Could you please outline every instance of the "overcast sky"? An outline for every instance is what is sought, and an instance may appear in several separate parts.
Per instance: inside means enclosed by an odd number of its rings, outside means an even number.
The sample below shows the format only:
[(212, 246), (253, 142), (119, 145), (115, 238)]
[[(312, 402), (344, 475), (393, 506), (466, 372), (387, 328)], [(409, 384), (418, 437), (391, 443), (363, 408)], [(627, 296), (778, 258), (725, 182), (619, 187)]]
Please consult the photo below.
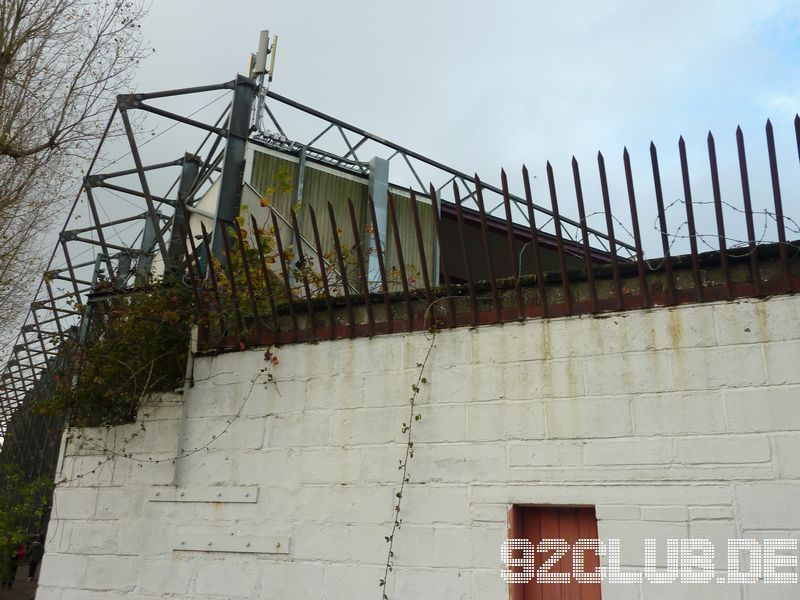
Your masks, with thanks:
[(269, 29), (280, 36), (274, 90), (467, 169), (505, 165), (548, 156), (555, 161), (576, 152), (594, 152), (599, 148), (645, 148), (651, 138), (673, 142), (679, 134), (703, 136), (709, 128), (732, 132), (737, 123), (761, 125), (767, 116), (782, 120), (795, 115), (800, 87), (797, 34), (800, 3), (780, 0), (744, 0), (647, 2), (614, 0), (569, 2), (496, 2), (409, 0), (403, 2), (353, 1), (270, 2), (262, 0), (155, 0), (143, 32), (157, 52), (140, 69), (140, 88), (159, 88), (225, 79), (245, 67), (248, 54), (256, 48), (259, 29)]
[[(156, 52), (144, 63), (138, 76), (139, 91), (224, 81), (246, 68), (248, 54), (256, 48), (260, 28), (280, 35), (273, 90), (467, 172), (497, 182), (501, 165), (515, 177), (524, 162), (541, 181), (545, 160), (551, 160), (562, 179), (569, 175), (568, 162), (573, 153), (591, 178), (590, 189), (596, 188), (596, 151), (603, 150), (615, 181), (621, 181), (621, 151), (628, 146), (636, 169), (649, 174), (648, 142), (655, 140), (667, 171), (676, 164), (678, 135), (686, 136), (692, 158), (708, 177), (705, 138), (710, 128), (718, 138), (721, 167), (733, 186), (736, 182), (734, 130), (741, 123), (755, 154), (763, 151), (763, 125), (771, 117), (786, 161), (794, 157), (791, 120), (800, 105), (799, 2), (780, 0), (728, 0), (649, 2), (619, 0), (540, 2), (419, 1), (271, 2), (260, 0), (155, 0), (142, 32)], [(786, 171), (787, 186), (793, 187), (800, 176)], [(667, 201), (671, 200), (670, 182), (678, 179), (666, 173)], [(652, 184), (642, 180), (642, 191), (651, 194)], [(753, 168), (767, 174), (756, 155)], [(797, 172), (797, 161), (786, 163)]]

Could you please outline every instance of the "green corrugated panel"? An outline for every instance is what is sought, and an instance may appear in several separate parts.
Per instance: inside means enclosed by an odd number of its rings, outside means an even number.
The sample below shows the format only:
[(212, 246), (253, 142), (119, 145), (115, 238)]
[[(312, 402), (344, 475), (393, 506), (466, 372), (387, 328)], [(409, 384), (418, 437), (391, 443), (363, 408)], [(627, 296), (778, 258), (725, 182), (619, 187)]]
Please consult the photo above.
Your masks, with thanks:
[(265, 195), (268, 189), (276, 184), (276, 176), (281, 168), (285, 169), (288, 173), (288, 180), (291, 184), (292, 190), (287, 192), (278, 190), (273, 194), (272, 200), (273, 204), (280, 213), (288, 218), (289, 210), (293, 206), (298, 168), (297, 163), (269, 154), (256, 151), (254, 154), (253, 167), (250, 183), (260, 194)]
[[(353, 202), (363, 248), (366, 237), (365, 217), (366, 213), (368, 188), (367, 181), (361, 182), (322, 171), (306, 165), (302, 209), (300, 218), (302, 235), (313, 244), (314, 237), (310, 219), (307, 213), (308, 206), (313, 207), (316, 214), (323, 253), (334, 249), (334, 234), (329, 217), (328, 202), (332, 204), (337, 225), (343, 232), (339, 238), (343, 249), (353, 247), (354, 239), (347, 202), (349, 198)], [(360, 290), (358, 269), (350, 268), (347, 274), (349, 284)], [(340, 270), (334, 256), (331, 260), (336, 264), (336, 272)]]
[[(317, 217), (322, 249), (325, 254), (334, 248), (334, 235), (328, 212), (328, 201), (333, 205), (337, 225), (343, 232), (339, 239), (343, 248), (352, 248), (354, 240), (347, 203), (348, 198), (353, 201), (367, 270), (369, 259), (367, 253), (371, 223), (367, 208), (368, 182), (366, 178), (361, 181), (320, 170), (306, 163), (302, 203), (298, 218), (302, 235), (312, 246), (304, 246), (305, 253), (315, 259), (313, 230), (306, 208), (313, 207)], [(273, 197), (273, 205), (287, 220), (294, 201), (298, 164), (274, 155), (255, 151), (251, 185), (263, 195), (275, 182), (275, 177), (281, 167), (288, 170), (292, 187), (290, 192), (276, 192)], [(404, 260), (409, 275), (417, 278), (415, 285), (422, 288), (421, 264), (409, 198), (393, 193)], [(431, 204), (418, 203), (428, 273), (433, 277), (433, 255), (435, 235)], [(399, 264), (394, 239), (394, 232), (391, 224), (387, 223), (388, 239), (382, 240), (385, 254), (384, 258), (387, 271), (398, 270)], [(350, 269), (347, 274), (349, 282), (353, 287), (360, 288), (357, 269)], [(403, 289), (398, 283), (391, 286), (392, 291)]]
[[(334, 248), (334, 235), (329, 216), (327, 205), (329, 201), (333, 205), (337, 227), (343, 231), (339, 241), (344, 249), (349, 249), (353, 246), (354, 240), (347, 202), (348, 198), (353, 201), (362, 244), (366, 241), (367, 179), (362, 182), (317, 169), (307, 162), (304, 174), (302, 203), (297, 217), (302, 235), (311, 245), (304, 245), (304, 250), (317, 264), (312, 225), (306, 209), (310, 206), (315, 208), (323, 253), (327, 253)], [(292, 187), (291, 193), (279, 192), (275, 194), (273, 205), (286, 219), (290, 219), (289, 211), (293, 207), (297, 182), (298, 164), (266, 153), (255, 152), (251, 185), (262, 193), (274, 184), (274, 178), (282, 166), (288, 170)], [(356, 268), (347, 273), (349, 283), (355, 287), (359, 287), (359, 276)], [(332, 257), (332, 262), (336, 263), (336, 258)], [(288, 245), (288, 239), (283, 242)]]
[[(412, 212), (410, 198), (392, 193), (396, 212), (402, 252), (408, 277), (416, 277), (415, 287), (423, 288), (422, 267), (422, 262), (419, 252)], [(432, 208), (430, 204), (419, 202), (417, 203), (424, 248), (426, 266), (430, 277), (434, 276), (433, 266), (435, 235)], [(387, 227), (388, 238), (385, 242), (386, 250), (385, 260), (387, 271), (399, 269), (399, 262), (395, 242), (394, 230), (390, 222)], [(390, 286), (392, 291), (403, 289), (400, 283)], [(433, 280), (431, 284), (435, 286)]]
[[(349, 197), (353, 202), (361, 236), (364, 237), (364, 217), (366, 213), (367, 187), (367, 181), (359, 182), (315, 169), (307, 165), (303, 193), (303, 209), (312, 206), (316, 212), (323, 250), (333, 248), (333, 234), (328, 215), (328, 203), (332, 203), (337, 224), (344, 232), (340, 238), (342, 245), (352, 246), (354, 240), (347, 203)], [(302, 229), (303, 235), (309, 239), (313, 239), (310, 219), (304, 214)]]

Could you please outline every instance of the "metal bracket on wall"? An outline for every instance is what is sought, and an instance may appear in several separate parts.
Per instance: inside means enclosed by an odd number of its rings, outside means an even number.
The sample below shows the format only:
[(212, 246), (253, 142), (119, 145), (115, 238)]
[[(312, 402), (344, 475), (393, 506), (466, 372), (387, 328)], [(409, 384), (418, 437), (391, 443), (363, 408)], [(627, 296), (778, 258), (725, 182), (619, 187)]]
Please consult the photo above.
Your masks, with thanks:
[(258, 498), (258, 486), (234, 487), (225, 486), (205, 487), (182, 488), (167, 486), (154, 488), (151, 492), (148, 499), (152, 502), (202, 502), (209, 503), (213, 502), (234, 503), (256, 503)]
[(178, 551), (218, 552), (233, 553), (278, 554), (288, 555), (290, 551), (290, 537), (216, 535), (208, 536), (182, 536), (173, 544), (173, 550)]

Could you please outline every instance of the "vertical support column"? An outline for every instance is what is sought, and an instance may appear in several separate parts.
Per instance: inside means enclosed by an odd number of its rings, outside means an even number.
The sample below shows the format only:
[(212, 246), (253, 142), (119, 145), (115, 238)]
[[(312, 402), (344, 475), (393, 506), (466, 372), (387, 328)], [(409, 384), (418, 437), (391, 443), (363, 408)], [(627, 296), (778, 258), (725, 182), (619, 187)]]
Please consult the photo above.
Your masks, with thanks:
[(299, 152), (299, 161), (297, 177), (295, 188), (295, 193), (294, 204), (296, 205), (301, 203), (303, 199), (303, 191), (306, 161), (307, 147), (302, 145)]
[(306, 156), (307, 146), (301, 146), (299, 153), (299, 160), (297, 176), (295, 182), (294, 202), (291, 210), (296, 211), (296, 215), (299, 225), (298, 230), (292, 229), (291, 240), (292, 245), (299, 248), (302, 243), (301, 235), (304, 218), (303, 216), (305, 212), (302, 207), (304, 181), (305, 177)]
[(188, 204), (190, 200), (189, 196), (200, 169), (201, 159), (197, 156), (186, 153), (183, 159), (181, 175), (178, 193), (178, 205), (175, 209), (171, 231), (167, 257), (165, 264), (165, 273), (173, 277), (179, 277), (184, 251), (184, 247), (181, 238), (185, 233), (189, 232), (185, 217), (183, 206)]
[(125, 284), (130, 274), (132, 261), (131, 254), (127, 252), (118, 254), (117, 259), (117, 268), (114, 277), (115, 287), (121, 289), (125, 287)]
[[(373, 157), (369, 164), (369, 171), (368, 192), (373, 201), (378, 231), (377, 238), (383, 240), (385, 244), (388, 244), (387, 232), (388, 212), (387, 206), (388, 194), (389, 161), (378, 157)], [(377, 253), (376, 236), (374, 232), (369, 238), (369, 257), (368, 282), (380, 281), (381, 276)]]
[[(94, 318), (95, 308), (92, 303), (90, 298), (87, 295), (87, 302), (85, 311), (81, 320), (78, 335), (78, 341), (80, 345), (86, 342), (91, 324), (92, 319)], [(91, 284), (91, 289), (90, 293), (95, 290), (100, 277), (102, 256), (98, 256), (96, 259)]]
[[(432, 263), (433, 267), (432, 274), (432, 286), (435, 288), (441, 285), (441, 273), (440, 275), (441, 265), (440, 250), (438, 238), (434, 228), (433, 242), (432, 240), (433, 246)], [(437, 212), (437, 216), (441, 218), (441, 212), (440, 208), (441, 204), (441, 190), (435, 190), (435, 197), (431, 195), (432, 210)]]
[[(142, 237), (141, 250), (136, 268), (136, 281), (137, 285), (144, 285), (149, 282), (154, 255), (157, 245), (157, 241), (160, 237), (160, 233), (153, 223), (153, 219), (148, 218), (145, 214), (145, 222)], [(156, 221), (160, 224), (162, 213), (159, 211), (155, 211)]]
[(246, 145), (250, 130), (252, 107), (256, 96), (257, 86), (253, 80), (241, 75), (237, 75), (227, 131), (227, 142), (224, 155), (217, 211), (217, 216), (213, 236), (212, 247), (213, 253), (219, 260), (224, 260), (224, 249), (222, 239), (227, 227), (232, 225), (240, 210), (242, 189), (242, 180)]

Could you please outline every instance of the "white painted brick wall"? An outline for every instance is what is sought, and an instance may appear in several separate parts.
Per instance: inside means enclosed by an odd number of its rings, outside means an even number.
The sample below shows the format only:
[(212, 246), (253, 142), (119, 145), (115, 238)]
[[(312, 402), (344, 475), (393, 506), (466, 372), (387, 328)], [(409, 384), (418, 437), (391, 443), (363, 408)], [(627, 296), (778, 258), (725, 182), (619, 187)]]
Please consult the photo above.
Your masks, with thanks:
[[(386, 590), (391, 599), (507, 598), (507, 587), (500, 578), (499, 547), (507, 532), (508, 505), (595, 505), (601, 538), (620, 537), (624, 567), (642, 566), (644, 537), (707, 537), (721, 549), (728, 537), (800, 537), (800, 368), (800, 296), (632, 312), (599, 318), (579, 317), (445, 331), (437, 336), (416, 403), (423, 419), (413, 422), (414, 451), (395, 540), (395, 567)], [(194, 385), (183, 394), (154, 399), (142, 412), (146, 430), (125, 446), (130, 459), (71, 444), (64, 455), (50, 528), (38, 597), (48, 600), (176, 599), (377, 599), (401, 474), (397, 467), (406, 450), (401, 425), (408, 422), (411, 391), (430, 339), (421, 333), (280, 347), (271, 383), (251, 381), (266, 366), (263, 349), (195, 358)], [(797, 589), (778, 586), (661, 586), (604, 584), (604, 600), (791, 598)], [(244, 485), (258, 487), (256, 502), (152, 502), (153, 492), (164, 487), (225, 489)], [(268, 554), (183, 551), (174, 549), (194, 535), (213, 542), (257, 536), (288, 540), (288, 548)], [(84, 433), (116, 448), (138, 425)]]

